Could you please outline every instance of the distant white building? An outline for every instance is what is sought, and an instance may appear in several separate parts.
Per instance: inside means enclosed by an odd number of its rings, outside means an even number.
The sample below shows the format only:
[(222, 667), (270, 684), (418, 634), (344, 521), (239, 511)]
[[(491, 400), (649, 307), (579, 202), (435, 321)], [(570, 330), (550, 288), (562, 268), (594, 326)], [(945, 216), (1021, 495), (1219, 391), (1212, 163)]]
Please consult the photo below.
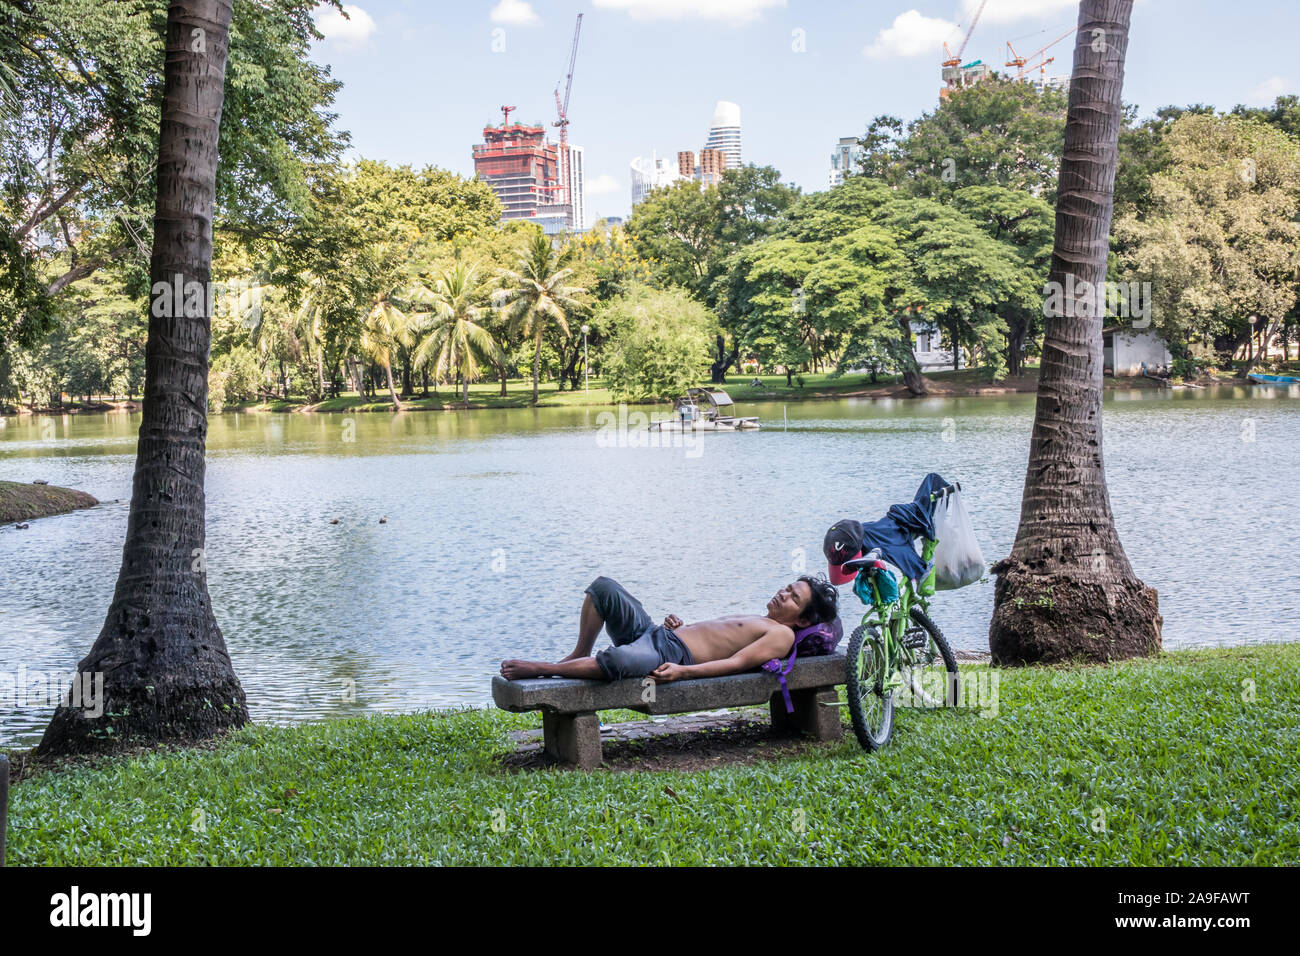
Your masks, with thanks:
[(569, 229), (573, 232), (584, 232), (587, 227), (587, 220), (585, 198), (585, 152), (583, 147), (570, 144), (568, 147), (569, 159), (567, 166), (568, 176), (568, 191), (571, 202)]
[(841, 137), (831, 156), (831, 165), (829, 177), (829, 187), (834, 187), (841, 184), (846, 176), (859, 172), (861, 160), (865, 157), (865, 149), (860, 143), (857, 137)]
[[(568, 160), (561, 170), (567, 173), (567, 188), (568, 202), (554, 201), (538, 205), (533, 221), (539, 224), (546, 235), (555, 235), (584, 232), (587, 228), (585, 198), (585, 153), (583, 147), (570, 144), (567, 151)], [(564, 194), (557, 190), (553, 200), (560, 200)]]
[(717, 149), (726, 155), (726, 169), (739, 169), (743, 166), (742, 159), (741, 113), (738, 104), (726, 101), (719, 101), (716, 105), (709, 134), (704, 149)]
[[(910, 325), (915, 338), (914, 353), (921, 371), (934, 371), (954, 368), (954, 356), (951, 348), (946, 349), (942, 348), (942, 333), (935, 323), (922, 320), (911, 320)], [(960, 368), (964, 367), (964, 357), (958, 348), (955, 367)]]
[(639, 204), (653, 189), (668, 186), (684, 177), (680, 175), (677, 159), (662, 158), (652, 154), (651, 158), (637, 157), (630, 162), (631, 182), (631, 197), (633, 206)]
[(1137, 329), (1127, 326), (1113, 326), (1103, 329), (1103, 371), (1116, 376), (1136, 376), (1141, 374), (1144, 362), (1149, 371), (1169, 366), (1172, 361), (1172, 355), (1163, 340), (1152, 329)]

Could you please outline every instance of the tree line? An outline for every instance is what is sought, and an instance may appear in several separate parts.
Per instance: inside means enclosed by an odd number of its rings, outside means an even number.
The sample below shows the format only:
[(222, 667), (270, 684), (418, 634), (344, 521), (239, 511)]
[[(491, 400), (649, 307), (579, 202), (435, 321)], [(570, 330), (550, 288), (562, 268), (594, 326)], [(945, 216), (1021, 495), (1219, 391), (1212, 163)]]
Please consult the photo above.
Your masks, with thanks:
[[(530, 378), (534, 402), (542, 380), (577, 389), (587, 363), (620, 398), (661, 399), (705, 378), (719, 383), (749, 359), (786, 373), (896, 370), (915, 394), (927, 389), (913, 352), (915, 322), (924, 322), (990, 379), (1022, 374), (1039, 356), (1067, 102), (1063, 91), (997, 77), (959, 92), (910, 123), (885, 115), (866, 124), (861, 169), (834, 189), (805, 195), (770, 166), (729, 170), (715, 187), (683, 182), (650, 193), (625, 225), (552, 241), (528, 223), (499, 223), (500, 207), (488, 185), (437, 169), (340, 160), (348, 141), (331, 109), (339, 83), (307, 55), (316, 33), (307, 0), (275, 0), (233, 7), (214, 223), (211, 407), (272, 397), (317, 402), (346, 390), (393, 405), (451, 384), (465, 402), (472, 381)], [(63, 397), (138, 396), (143, 384), (152, 206), (165, 4), (159, 0), (117, 4), (0, 0), (6, 72), (0, 75), (0, 238), (6, 257), (0, 280), (0, 403), (57, 406)], [(1141, 122), (1126, 109), (1120, 137), (1110, 275), (1148, 288), (1152, 322), (1184, 372), (1258, 362), (1269, 342), (1298, 342), (1300, 102), (1286, 95), (1267, 109), (1165, 108)]]

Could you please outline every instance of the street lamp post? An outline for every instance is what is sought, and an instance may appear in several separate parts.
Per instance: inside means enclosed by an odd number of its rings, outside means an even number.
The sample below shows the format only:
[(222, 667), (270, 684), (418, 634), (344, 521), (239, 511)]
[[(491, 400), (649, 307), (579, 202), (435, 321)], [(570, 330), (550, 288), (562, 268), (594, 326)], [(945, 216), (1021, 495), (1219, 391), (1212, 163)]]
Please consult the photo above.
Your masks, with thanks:
[(584, 336), (584, 392), (589, 392), (589, 372), (588, 349), (588, 342), (587, 338), (589, 331), (589, 326), (585, 324), (581, 326), (581, 330)]

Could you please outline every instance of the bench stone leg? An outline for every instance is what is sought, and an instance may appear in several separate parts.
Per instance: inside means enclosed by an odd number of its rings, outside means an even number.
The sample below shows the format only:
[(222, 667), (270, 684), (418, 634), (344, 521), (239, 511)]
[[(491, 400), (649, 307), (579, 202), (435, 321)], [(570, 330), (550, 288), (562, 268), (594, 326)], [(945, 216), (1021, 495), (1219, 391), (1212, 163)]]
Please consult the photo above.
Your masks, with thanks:
[(787, 713), (783, 696), (778, 692), (771, 697), (769, 703), (773, 730), (780, 733), (794, 729), (821, 741), (835, 740), (841, 736), (842, 728), (839, 707), (821, 705), (838, 703), (838, 694), (834, 687), (791, 691), (791, 701), (794, 708), (794, 713)]
[(595, 713), (561, 714), (543, 710), (543, 734), (545, 751), (559, 761), (587, 770), (598, 768), (602, 761), (601, 741), (598, 722)]

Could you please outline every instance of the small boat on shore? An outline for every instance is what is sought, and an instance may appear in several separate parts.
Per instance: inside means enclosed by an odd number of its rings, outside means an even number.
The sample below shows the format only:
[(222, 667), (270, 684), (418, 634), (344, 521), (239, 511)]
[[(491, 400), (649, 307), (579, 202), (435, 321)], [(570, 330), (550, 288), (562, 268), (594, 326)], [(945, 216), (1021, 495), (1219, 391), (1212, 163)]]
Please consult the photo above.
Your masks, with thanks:
[(756, 430), (760, 427), (758, 417), (739, 417), (731, 414), (734, 408), (734, 401), (725, 390), (718, 388), (691, 388), (686, 395), (674, 400), (673, 417), (651, 422), (650, 429), (661, 431), (718, 431), (723, 432)]
[(1300, 377), (1290, 376), (1271, 375), (1256, 373), (1248, 373), (1247, 378), (1255, 384), (1274, 385), (1285, 385), (1300, 384)]

